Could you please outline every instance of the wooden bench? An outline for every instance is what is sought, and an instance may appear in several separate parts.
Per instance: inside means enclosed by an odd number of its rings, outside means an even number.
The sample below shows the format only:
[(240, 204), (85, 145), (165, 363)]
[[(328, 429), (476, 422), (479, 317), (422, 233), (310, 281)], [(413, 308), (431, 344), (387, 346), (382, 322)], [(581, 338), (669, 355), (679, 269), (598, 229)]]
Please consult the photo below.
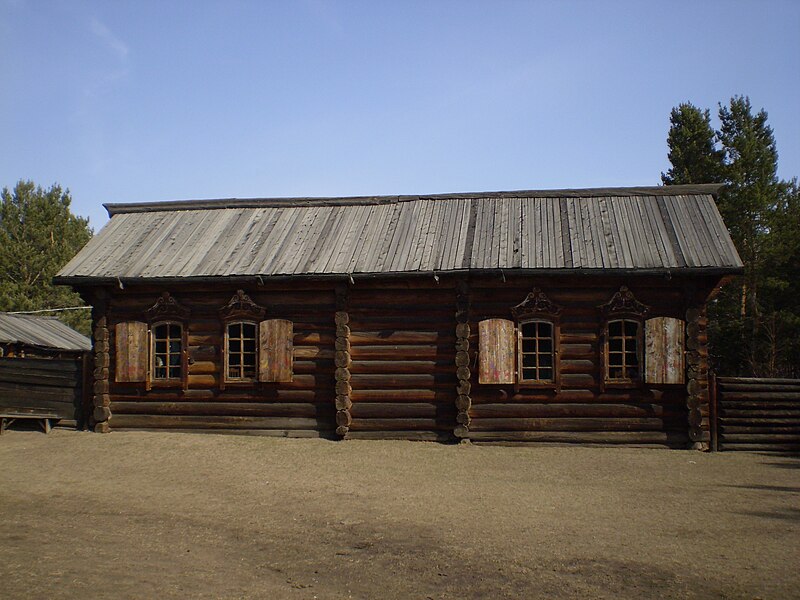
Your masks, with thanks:
[(0, 413), (0, 436), (4, 432), (6, 428), (16, 420), (37, 420), (45, 434), (48, 434), (52, 428), (54, 422), (60, 421), (62, 417), (52, 413), (39, 413), (13, 412), (9, 411)]

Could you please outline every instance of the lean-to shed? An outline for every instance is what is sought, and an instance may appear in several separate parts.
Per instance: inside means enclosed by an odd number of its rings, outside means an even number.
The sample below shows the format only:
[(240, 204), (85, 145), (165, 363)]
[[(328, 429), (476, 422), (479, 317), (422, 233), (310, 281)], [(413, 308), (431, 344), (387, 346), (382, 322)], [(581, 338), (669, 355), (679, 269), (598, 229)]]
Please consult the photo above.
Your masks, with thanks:
[(715, 185), (371, 197), (224, 200), (106, 205), (112, 219), (59, 274), (55, 281), (73, 286), (94, 308), (94, 415), (97, 431), (128, 428), (235, 429), (268, 434), (554, 442), (702, 445), (708, 438), (708, 399), (705, 303), (725, 277), (741, 272), (742, 265), (714, 203)]
[(61, 421), (71, 424), (82, 424), (86, 372), (92, 341), (55, 318), (35, 315), (0, 313), (0, 420), (0, 431), (8, 419), (32, 418), (44, 420), (48, 427), (51, 421)]

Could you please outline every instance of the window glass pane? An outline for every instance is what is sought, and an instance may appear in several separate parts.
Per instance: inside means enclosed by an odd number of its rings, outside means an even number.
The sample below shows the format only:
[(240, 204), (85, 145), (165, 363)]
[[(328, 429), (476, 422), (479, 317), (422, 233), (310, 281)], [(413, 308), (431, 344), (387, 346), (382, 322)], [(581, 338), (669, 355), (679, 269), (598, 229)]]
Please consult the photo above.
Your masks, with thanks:
[(175, 324), (171, 324), (170, 326), (169, 324), (169, 336), (172, 338), (178, 338), (178, 340), (181, 336), (181, 328), (179, 325)]
[(229, 352), (234, 353), (239, 353), (241, 350), (241, 341), (237, 339), (230, 339), (229, 342)]
[(180, 366), (180, 354), (171, 354), (169, 357), (169, 365), (172, 366)]
[(243, 343), (243, 350), (246, 352), (255, 352), (255, 340), (250, 339), (246, 339)]
[(166, 353), (167, 347), (166, 341), (156, 340), (155, 345), (155, 350), (156, 354), (162, 354)]
[(609, 352), (621, 352), (623, 348), (622, 343), (622, 339), (618, 338), (611, 338), (609, 341)]
[(159, 339), (163, 339), (167, 337), (167, 325), (164, 324), (156, 326), (153, 330), (153, 334), (155, 338)]
[(618, 336), (622, 335), (622, 321), (610, 321), (609, 324), (609, 336)]
[(181, 344), (180, 340), (171, 340), (169, 344), (169, 352), (175, 354), (176, 354), (180, 353), (181, 349)]
[(229, 354), (229, 364), (233, 366), (233, 365), (237, 366), (241, 364), (241, 356), (239, 353)]
[(552, 368), (546, 367), (548, 368), (541, 368), (539, 371), (539, 379), (544, 380), (552, 380), (553, 378), (553, 372)]
[(251, 323), (246, 323), (242, 325), (243, 336), (249, 338), (255, 338), (255, 324)]
[(539, 367), (552, 367), (552, 355), (548, 353), (546, 354), (539, 354)]
[(548, 353), (552, 352), (552, 340), (549, 336), (546, 338), (539, 340), (539, 352)]
[(534, 368), (523, 368), (523, 371), (522, 375), (523, 379), (530, 380), (535, 380), (536, 378), (536, 369)]
[(528, 322), (530, 323), (523, 323), (521, 326), (522, 335), (524, 338), (535, 337), (536, 335), (536, 323)]
[(553, 334), (552, 333), (552, 323), (543, 322), (538, 323), (539, 329), (539, 334), (538, 332), (539, 337), (552, 338)]
[(161, 366), (157, 366), (154, 370), (154, 378), (158, 379), (162, 379), (166, 378), (166, 367)]
[(636, 336), (638, 331), (638, 323), (634, 321), (628, 321), (630, 320), (624, 322), (625, 328), (625, 336)]
[(638, 365), (638, 358), (636, 352), (626, 352), (625, 357), (625, 361), (627, 366), (633, 366)]
[(239, 323), (235, 323), (228, 326), (228, 333), (229, 337), (241, 337), (241, 326)]
[(609, 366), (621, 366), (623, 363), (623, 354), (620, 352), (609, 352)]
[(523, 354), (522, 360), (523, 368), (528, 367), (536, 367), (536, 354)]
[(522, 344), (522, 352), (536, 352), (536, 341), (531, 339), (523, 339)]

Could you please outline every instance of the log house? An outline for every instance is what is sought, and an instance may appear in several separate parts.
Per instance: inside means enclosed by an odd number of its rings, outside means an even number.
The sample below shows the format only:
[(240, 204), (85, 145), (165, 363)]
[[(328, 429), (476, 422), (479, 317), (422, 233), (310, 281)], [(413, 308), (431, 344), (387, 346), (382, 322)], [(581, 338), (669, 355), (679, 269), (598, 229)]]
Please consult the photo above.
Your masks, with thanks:
[(709, 440), (707, 322), (705, 305), (724, 281), (743, 267), (714, 203), (715, 185), (409, 196), (192, 201), (105, 205), (112, 219), (58, 275), (55, 282), (73, 286), (94, 308), (94, 418), (96, 431), (123, 429), (223, 430), (267, 435), (653, 445), (706, 448)]

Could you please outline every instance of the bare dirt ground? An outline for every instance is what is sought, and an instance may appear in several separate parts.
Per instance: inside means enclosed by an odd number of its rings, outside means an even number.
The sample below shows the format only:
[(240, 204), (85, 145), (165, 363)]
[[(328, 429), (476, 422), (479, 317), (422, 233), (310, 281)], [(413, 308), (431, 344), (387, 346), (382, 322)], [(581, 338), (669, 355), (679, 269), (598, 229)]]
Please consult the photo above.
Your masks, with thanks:
[(800, 458), (745, 453), (705, 454), (689, 451), (633, 449), (452, 446), (429, 443), (348, 441), (134, 432), (104, 435), (56, 430), (47, 436), (33, 431), (9, 431), (0, 438), (0, 598), (259, 598), (278, 599), (407, 598), (430, 599), (469, 598), (800, 598)]

